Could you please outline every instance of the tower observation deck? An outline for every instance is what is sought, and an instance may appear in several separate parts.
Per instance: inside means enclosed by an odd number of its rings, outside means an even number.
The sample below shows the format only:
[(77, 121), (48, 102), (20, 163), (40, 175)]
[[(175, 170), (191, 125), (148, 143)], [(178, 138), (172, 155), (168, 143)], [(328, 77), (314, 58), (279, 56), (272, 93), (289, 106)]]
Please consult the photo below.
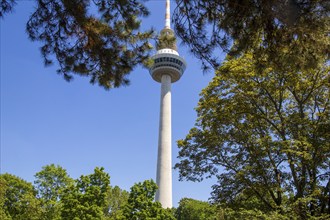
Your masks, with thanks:
[(157, 163), (157, 169), (156, 182), (158, 186), (158, 189), (156, 193), (156, 200), (161, 203), (163, 208), (172, 208), (172, 165), (171, 152), (172, 148), (171, 143), (172, 143), (171, 132), (171, 84), (179, 80), (183, 74), (186, 68), (186, 63), (184, 59), (178, 55), (176, 44), (176, 40), (174, 32), (170, 27), (170, 1), (166, 0), (165, 28), (160, 33), (157, 45), (157, 53), (151, 57), (153, 61), (149, 71), (154, 80), (161, 83), (160, 117), (159, 124), (158, 154)]

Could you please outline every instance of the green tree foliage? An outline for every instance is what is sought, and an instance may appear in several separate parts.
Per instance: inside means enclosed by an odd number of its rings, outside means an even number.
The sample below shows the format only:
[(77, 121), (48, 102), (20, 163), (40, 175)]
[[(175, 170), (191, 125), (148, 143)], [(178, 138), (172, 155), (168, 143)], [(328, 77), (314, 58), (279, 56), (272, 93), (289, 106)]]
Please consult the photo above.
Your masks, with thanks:
[(0, 18), (3, 18), (4, 14), (8, 13), (12, 11), (15, 4), (16, 4), (15, 0), (1, 0), (0, 5)]
[(64, 194), (61, 199), (62, 205), (62, 210), (61, 215), (62, 219), (67, 220), (89, 220), (102, 219), (104, 215), (104, 210), (106, 210), (107, 200), (107, 194), (110, 188), (110, 178), (109, 174), (105, 173), (103, 168), (95, 168), (94, 173), (86, 176), (82, 176), (64, 190)]
[(218, 53), (219, 49), (230, 53), (230, 55), (237, 55), (248, 51), (252, 48), (254, 52), (254, 57), (261, 66), (265, 59), (276, 64), (275, 68), (286, 69), (294, 66), (303, 70), (316, 67), (319, 60), (322, 60), (326, 56), (329, 60), (330, 50), (330, 42), (329, 38), (330, 24), (330, 4), (328, 0), (219, 0), (215, 1), (201, 0), (176, 0), (178, 5), (174, 13), (175, 28), (178, 35), (186, 45), (190, 47), (192, 53), (202, 60), (205, 68), (207, 69), (210, 63), (213, 68), (219, 66)]
[(175, 219), (172, 214), (170, 209), (166, 210), (162, 208), (160, 202), (154, 202), (154, 199), (157, 188), (157, 186), (153, 180), (148, 181), (144, 181), (143, 183), (138, 183), (134, 185), (131, 189), (129, 196), (128, 203), (124, 210), (125, 219), (136, 220), (173, 220)]
[(176, 211), (175, 215), (177, 219), (178, 220), (216, 220), (217, 218), (217, 210), (216, 206), (212, 205), (207, 202), (200, 201), (188, 198), (184, 198), (180, 200), (179, 205), (179, 206)]
[(42, 167), (41, 171), (36, 174), (35, 187), (30, 183), (10, 174), (0, 174), (0, 220), (67, 220), (123, 220), (130, 219), (151, 220), (174, 220), (173, 209), (162, 209), (160, 202), (154, 202), (154, 198), (157, 187), (155, 183), (151, 180), (136, 184), (132, 187), (130, 193), (121, 189), (117, 186), (111, 188), (109, 174), (105, 172), (103, 168), (95, 168), (93, 173), (74, 180), (69, 177), (65, 169), (60, 166), (52, 164)]
[(232, 204), (232, 208), (238, 208), (237, 204), (251, 197), (258, 201), (256, 208), (265, 212), (278, 211), (282, 213), (296, 213), (300, 219), (306, 219), (312, 216), (320, 216), (326, 213), (330, 214), (330, 170), (330, 105), (329, 98), (330, 67), (324, 62), (320, 64), (316, 68), (305, 71), (292, 70), (287, 72), (279, 72), (270, 65), (261, 72), (257, 70), (256, 64), (252, 55), (248, 53), (237, 59), (229, 57), (217, 72), (211, 83), (202, 91), (200, 100), (197, 107), (198, 117), (195, 127), (191, 129), (185, 140), (178, 141), (180, 162), (176, 166), (180, 171), (180, 178), (199, 182), (205, 177), (215, 176), (219, 182), (213, 188), (213, 199), (219, 203)]
[(175, 50), (177, 50), (176, 42), (176, 38), (173, 30), (172, 29), (164, 28), (160, 33), (159, 38), (158, 36), (157, 46), (157, 50), (166, 49), (164, 48), (169, 48)]
[(27, 182), (20, 178), (10, 174), (0, 174), (0, 193), (1, 199), (0, 203), (1, 205), (0, 209), (1, 219), (8, 220), (12, 219), (14, 220), (19, 219), (23, 219), (36, 220), (40, 219), (41, 211), (41, 206), (39, 201), (36, 197), (37, 193), (32, 184)]
[(40, 172), (36, 173), (35, 177), (36, 179), (34, 183), (38, 192), (38, 196), (41, 200), (43, 209), (43, 219), (47, 220), (56, 219), (60, 219), (61, 202), (60, 201), (63, 195), (64, 190), (73, 183), (73, 179), (69, 177), (65, 169), (57, 165), (52, 164), (50, 165), (44, 166)]
[[(36, 0), (37, 5), (35, 11), (28, 20), (26, 28), (28, 34), (31, 40), (42, 42), (41, 52), (46, 66), (52, 64), (55, 58), (58, 62), (59, 66), (58, 73), (64, 76), (66, 80), (71, 80), (74, 74), (87, 76), (92, 84), (98, 84), (106, 89), (129, 84), (127, 76), (137, 65), (146, 61), (149, 56), (149, 52), (152, 48), (151, 44), (147, 41), (154, 35), (152, 30), (140, 31), (141, 17), (148, 16), (149, 13), (142, 1), (134, 0), (117, 1), (97, 0)], [(15, 1), (10, 1), (2, 0), (1, 5), (1, 16), (5, 13), (11, 11)]]
[(117, 186), (113, 187), (111, 187), (108, 192), (107, 199), (107, 204), (106, 208), (104, 212), (108, 218), (108, 219), (115, 220), (124, 219), (123, 211), (125, 206), (127, 205), (129, 196), (129, 192), (126, 191), (121, 189)]
[(11, 219), (8, 212), (7, 211), (5, 205), (5, 201), (7, 200), (6, 196), (7, 196), (6, 192), (7, 188), (8, 188), (7, 183), (4, 178), (0, 176), (0, 219), (5, 220), (11, 220)]
[(226, 209), (221, 209), (218, 216), (218, 220), (239, 220), (243, 219), (256, 220), (298, 220), (295, 216), (285, 215), (280, 214), (277, 212), (265, 213), (259, 210), (255, 209), (250, 210), (241, 208), (236, 208), (236, 210), (234, 210), (230, 208), (224, 208)]

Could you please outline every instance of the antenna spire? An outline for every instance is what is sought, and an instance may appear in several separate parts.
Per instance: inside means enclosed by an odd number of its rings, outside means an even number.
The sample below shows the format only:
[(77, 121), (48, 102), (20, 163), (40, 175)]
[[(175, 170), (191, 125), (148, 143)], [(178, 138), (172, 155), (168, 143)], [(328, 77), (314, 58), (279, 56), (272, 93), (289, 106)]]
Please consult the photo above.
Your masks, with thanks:
[(170, 25), (170, 0), (166, 0), (166, 7), (165, 22), (165, 28), (171, 29), (169, 28), (171, 28)]

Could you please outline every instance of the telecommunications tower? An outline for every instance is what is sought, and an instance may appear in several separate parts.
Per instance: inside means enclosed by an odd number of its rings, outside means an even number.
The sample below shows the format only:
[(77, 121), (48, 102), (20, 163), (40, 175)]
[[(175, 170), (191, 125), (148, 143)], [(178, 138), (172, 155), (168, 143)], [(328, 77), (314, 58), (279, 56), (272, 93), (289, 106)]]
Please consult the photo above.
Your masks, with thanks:
[(156, 193), (156, 200), (161, 203), (163, 208), (172, 208), (172, 172), (171, 149), (171, 144), (172, 140), (171, 135), (171, 84), (179, 80), (185, 71), (186, 65), (185, 60), (181, 57), (177, 51), (175, 34), (174, 33), (170, 26), (170, 0), (166, 0), (165, 28), (160, 33), (157, 45), (157, 53), (152, 56), (153, 64), (150, 68), (149, 71), (153, 79), (161, 84), (160, 116), (159, 125), (158, 155), (157, 162), (157, 169), (156, 182), (158, 186), (158, 189)]

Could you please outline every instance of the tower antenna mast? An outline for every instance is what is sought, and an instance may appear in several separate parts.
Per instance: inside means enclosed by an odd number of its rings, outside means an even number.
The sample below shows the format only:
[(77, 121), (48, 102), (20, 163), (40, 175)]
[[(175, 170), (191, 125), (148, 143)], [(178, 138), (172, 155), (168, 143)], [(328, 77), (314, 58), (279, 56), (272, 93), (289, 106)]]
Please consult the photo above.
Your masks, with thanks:
[(166, 6), (165, 21), (165, 28), (170, 29), (171, 29), (170, 12), (170, 0), (166, 0)]

